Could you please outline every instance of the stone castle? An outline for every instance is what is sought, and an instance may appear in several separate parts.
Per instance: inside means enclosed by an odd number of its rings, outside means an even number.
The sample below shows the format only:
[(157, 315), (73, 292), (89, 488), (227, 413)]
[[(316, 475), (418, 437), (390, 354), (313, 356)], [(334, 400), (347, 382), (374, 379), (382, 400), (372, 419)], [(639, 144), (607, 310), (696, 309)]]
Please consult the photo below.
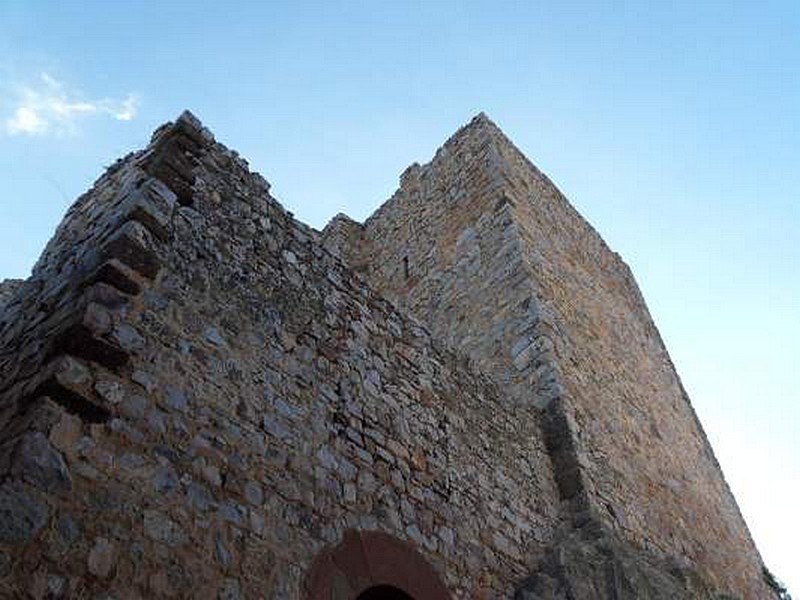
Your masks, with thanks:
[(428, 600), (513, 598), (525, 600), (772, 599), (757, 550), (627, 265), (485, 115), (479, 115), (447, 141), (426, 166), (414, 164), (402, 174), (400, 189), (363, 224), (338, 215), (321, 233), (297, 221), (269, 193), (269, 184), (188, 113), (157, 130), (149, 146), (118, 161), (70, 209), (27, 280), (0, 285), (0, 598), (259, 598), (295, 600)]

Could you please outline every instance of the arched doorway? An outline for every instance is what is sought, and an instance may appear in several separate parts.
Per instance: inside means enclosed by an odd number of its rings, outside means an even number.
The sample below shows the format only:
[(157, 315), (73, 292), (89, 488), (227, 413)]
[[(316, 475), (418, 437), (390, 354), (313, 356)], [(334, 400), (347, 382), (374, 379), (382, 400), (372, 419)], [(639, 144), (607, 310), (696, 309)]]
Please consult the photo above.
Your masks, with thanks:
[(378, 585), (370, 588), (361, 593), (356, 600), (414, 600), (413, 598), (401, 590), (392, 586), (386, 585)]
[(451, 600), (450, 595), (437, 573), (424, 557), (409, 543), (382, 532), (366, 532), (350, 530), (345, 533), (341, 542), (335, 546), (324, 549), (314, 559), (307, 583), (307, 600)]

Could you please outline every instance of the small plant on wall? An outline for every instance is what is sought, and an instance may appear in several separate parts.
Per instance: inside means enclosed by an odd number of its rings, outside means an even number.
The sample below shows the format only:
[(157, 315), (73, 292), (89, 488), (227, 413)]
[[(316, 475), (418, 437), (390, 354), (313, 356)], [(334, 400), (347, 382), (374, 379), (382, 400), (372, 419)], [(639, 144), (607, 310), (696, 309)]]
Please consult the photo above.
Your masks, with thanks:
[(775, 597), (781, 600), (792, 600), (792, 598), (786, 587), (772, 574), (768, 568), (764, 566), (762, 569), (763, 576), (767, 584), (775, 593)]

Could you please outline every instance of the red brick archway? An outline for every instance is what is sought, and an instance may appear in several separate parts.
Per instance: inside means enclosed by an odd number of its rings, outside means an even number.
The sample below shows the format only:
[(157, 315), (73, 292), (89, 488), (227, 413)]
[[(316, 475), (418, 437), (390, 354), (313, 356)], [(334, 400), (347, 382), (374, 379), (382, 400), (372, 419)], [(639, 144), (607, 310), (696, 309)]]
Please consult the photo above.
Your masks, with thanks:
[(436, 573), (423, 556), (408, 543), (381, 532), (369, 532), (349, 530), (337, 546), (324, 549), (315, 558), (310, 572), (308, 600), (357, 600), (361, 598), (381, 597), (381, 592), (391, 592), (398, 598), (408, 597), (412, 600), (451, 600), (448, 591)]

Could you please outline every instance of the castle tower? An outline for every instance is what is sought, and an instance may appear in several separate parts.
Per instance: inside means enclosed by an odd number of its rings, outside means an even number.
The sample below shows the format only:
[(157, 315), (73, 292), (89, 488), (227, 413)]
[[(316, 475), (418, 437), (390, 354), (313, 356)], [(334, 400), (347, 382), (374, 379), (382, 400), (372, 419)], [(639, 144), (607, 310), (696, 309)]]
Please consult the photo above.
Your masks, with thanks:
[(574, 520), (598, 517), (636, 545), (680, 564), (693, 564), (721, 590), (727, 585), (747, 599), (764, 594), (760, 558), (712, 451), (630, 271), (554, 186), (482, 113), (453, 136), (426, 166), (413, 165), (401, 176), (401, 188), (361, 226), (339, 216), (326, 228), (327, 245), (363, 274), (374, 289), (429, 327), (435, 338), (464, 351), (501, 384), (509, 402), (541, 408), (541, 421), (564, 511)]
[(118, 161), (72, 206), (27, 281), (0, 286), (0, 598), (255, 598), (311, 600), (494, 598), (712, 598), (721, 593), (767, 599), (755, 549), (628, 271), (550, 185), (483, 115), (461, 130), (426, 167), (414, 166), (403, 175), (401, 191), (362, 226), (341, 216), (321, 234), (293, 219), (270, 195), (268, 183), (188, 113), (157, 130), (149, 146)]

